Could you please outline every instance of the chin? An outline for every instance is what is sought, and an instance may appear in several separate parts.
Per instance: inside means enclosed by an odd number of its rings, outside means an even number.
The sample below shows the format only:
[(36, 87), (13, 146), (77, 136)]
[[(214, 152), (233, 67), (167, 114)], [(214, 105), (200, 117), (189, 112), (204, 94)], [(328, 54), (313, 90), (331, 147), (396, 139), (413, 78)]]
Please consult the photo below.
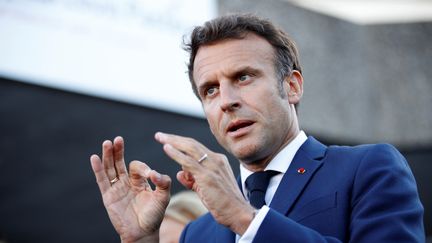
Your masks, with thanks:
[(231, 151), (231, 155), (232, 153), (236, 158), (244, 163), (249, 164), (253, 164), (258, 158), (260, 153), (259, 150), (258, 146), (254, 144), (254, 145), (243, 146), (235, 149)]

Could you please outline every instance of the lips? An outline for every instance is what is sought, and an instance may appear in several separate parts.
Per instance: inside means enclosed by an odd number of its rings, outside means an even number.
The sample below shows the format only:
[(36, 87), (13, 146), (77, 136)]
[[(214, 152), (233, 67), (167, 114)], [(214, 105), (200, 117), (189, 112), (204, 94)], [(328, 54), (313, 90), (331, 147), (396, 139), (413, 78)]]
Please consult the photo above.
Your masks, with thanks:
[(255, 122), (248, 120), (238, 120), (231, 122), (228, 126), (226, 131), (228, 132), (226, 133), (232, 133), (237, 131), (243, 128), (245, 128), (250, 126)]

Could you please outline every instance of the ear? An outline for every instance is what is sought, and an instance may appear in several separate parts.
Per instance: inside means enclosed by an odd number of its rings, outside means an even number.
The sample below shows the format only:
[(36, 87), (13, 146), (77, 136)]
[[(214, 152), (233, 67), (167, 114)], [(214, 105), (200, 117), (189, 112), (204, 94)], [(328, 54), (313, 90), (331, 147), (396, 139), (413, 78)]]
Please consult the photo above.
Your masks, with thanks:
[(290, 104), (295, 104), (299, 103), (300, 99), (302, 98), (303, 92), (303, 78), (302, 74), (298, 71), (294, 70), (290, 76), (286, 77), (285, 82), (285, 83), (288, 87), (286, 90), (288, 91), (287, 96), (288, 94), (288, 99)]

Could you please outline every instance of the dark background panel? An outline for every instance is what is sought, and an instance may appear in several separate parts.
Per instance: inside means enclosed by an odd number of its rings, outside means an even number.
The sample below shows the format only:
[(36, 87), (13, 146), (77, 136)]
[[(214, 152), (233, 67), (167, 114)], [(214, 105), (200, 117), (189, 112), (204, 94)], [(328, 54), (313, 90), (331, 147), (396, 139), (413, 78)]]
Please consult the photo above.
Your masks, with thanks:
[[(89, 162), (90, 154), (101, 153), (101, 143), (106, 139), (112, 139), (119, 134), (126, 140), (126, 161), (139, 160), (146, 162), (153, 168), (169, 175), (173, 178), (173, 192), (179, 191), (183, 188), (174, 178), (180, 167), (163, 153), (161, 145), (153, 139), (155, 131), (164, 131), (192, 137), (200, 141), (213, 150), (223, 152), (211, 135), (205, 120), (87, 96), (1, 79), (0, 86), (0, 231), (9, 242), (118, 242), (118, 238), (113, 229), (106, 214)], [(231, 157), (230, 161), (238, 172), (237, 162)]]
[[(212, 136), (205, 120), (133, 105), (37, 86), (0, 78), (0, 237), (10, 242), (118, 242), (118, 237), (110, 223), (102, 202), (89, 162), (90, 154), (101, 152), (101, 143), (106, 139), (112, 139), (118, 135), (124, 136), (126, 143), (126, 161), (137, 159), (146, 162), (153, 168), (169, 175), (173, 178), (173, 193), (183, 188), (174, 178), (180, 167), (163, 153), (162, 148), (153, 138), (155, 131), (164, 131), (192, 137), (200, 141), (213, 150), (223, 152)], [(421, 198), (426, 208), (425, 220), (428, 234), (432, 234), (430, 208), (431, 203), (430, 176), (432, 169), (432, 149), (406, 150), (399, 148), (408, 159), (418, 182)], [(238, 174), (238, 163), (234, 158), (228, 157), (235, 173)], [(335, 141), (319, 138), (327, 144), (340, 143), (349, 144), (351, 141)]]

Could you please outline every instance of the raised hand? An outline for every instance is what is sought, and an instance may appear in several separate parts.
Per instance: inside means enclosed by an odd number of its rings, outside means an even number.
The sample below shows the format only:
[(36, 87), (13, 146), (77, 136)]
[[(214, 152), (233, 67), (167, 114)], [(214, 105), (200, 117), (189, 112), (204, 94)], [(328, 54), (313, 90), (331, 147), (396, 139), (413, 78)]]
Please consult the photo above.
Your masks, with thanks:
[[(132, 161), (129, 166), (129, 175), (126, 167), (124, 157), (124, 140), (120, 137), (116, 137), (113, 143), (110, 141), (105, 141), (102, 146), (102, 161), (98, 155), (92, 155), (90, 159), (92, 168), (96, 177), (97, 183), (101, 192), (104, 204), (106, 208), (111, 221), (114, 227), (120, 236), (122, 242), (158, 242), (159, 232), (159, 228), (169, 201), (170, 193), (171, 180), (169, 176), (160, 174), (154, 170), (150, 169), (146, 164), (138, 161)], [(147, 181), (150, 180), (155, 186), (154, 191)]]
[(195, 191), (209, 211), (218, 222), (228, 227), (241, 236), (246, 230), (253, 218), (255, 209), (245, 200), (239, 189), (231, 168), (225, 155), (212, 152), (203, 145), (195, 140), (191, 138), (157, 132), (155, 136), (156, 140), (163, 144), (163, 148), (167, 155), (181, 165), (183, 170), (177, 174), (177, 178), (184, 186)]

